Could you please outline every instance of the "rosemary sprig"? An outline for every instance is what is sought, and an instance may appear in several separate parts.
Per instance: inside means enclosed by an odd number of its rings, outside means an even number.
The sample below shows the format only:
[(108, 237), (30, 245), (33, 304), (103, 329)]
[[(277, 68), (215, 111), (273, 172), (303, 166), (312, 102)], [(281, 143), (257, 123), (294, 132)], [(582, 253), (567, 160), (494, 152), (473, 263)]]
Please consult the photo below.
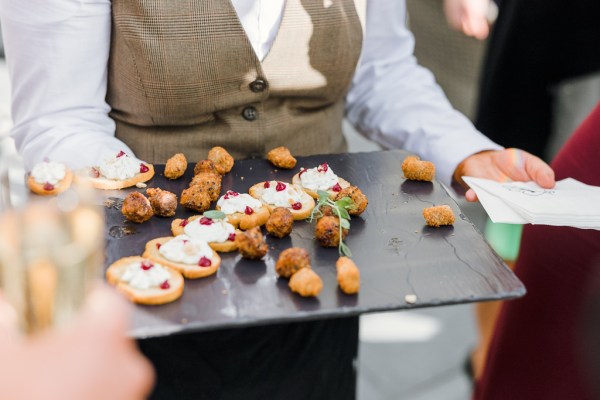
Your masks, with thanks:
[(343, 241), (342, 238), (343, 229), (350, 229), (350, 214), (347, 212), (355, 207), (354, 203), (350, 197), (344, 197), (336, 201), (331, 200), (329, 197), (329, 193), (324, 191), (318, 191), (319, 198), (308, 220), (309, 223), (323, 215), (321, 208), (324, 206), (330, 206), (337, 215), (339, 219), (339, 243), (338, 250), (340, 254), (349, 257), (353, 257), (349, 248)]

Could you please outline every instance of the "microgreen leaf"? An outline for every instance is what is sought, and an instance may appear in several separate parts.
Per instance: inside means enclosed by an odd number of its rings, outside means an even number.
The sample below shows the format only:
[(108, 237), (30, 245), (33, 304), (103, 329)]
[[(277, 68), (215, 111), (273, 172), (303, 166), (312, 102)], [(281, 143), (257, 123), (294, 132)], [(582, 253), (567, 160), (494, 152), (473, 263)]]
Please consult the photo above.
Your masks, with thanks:
[(321, 203), (328, 199), (329, 199), (329, 193), (325, 191), (319, 190), (318, 189), (317, 193), (319, 197), (318, 202)]
[(352, 206), (354, 205), (353, 200), (349, 197), (344, 197), (336, 201), (336, 203), (339, 207), (347, 209)]
[(343, 208), (338, 208), (339, 214), (340, 217), (345, 220), (349, 220), (350, 218), (350, 216), (347, 210)]
[(346, 244), (341, 241), (340, 242), (339, 250), (340, 254), (341, 254), (348, 257), (352, 257), (352, 254), (349, 248)]
[(350, 222), (346, 219), (340, 219), (340, 223), (342, 228), (346, 229), (350, 229)]
[(211, 210), (204, 212), (203, 215), (204, 216), (211, 219), (223, 219), (227, 216), (226, 215), (224, 212), (216, 210)]

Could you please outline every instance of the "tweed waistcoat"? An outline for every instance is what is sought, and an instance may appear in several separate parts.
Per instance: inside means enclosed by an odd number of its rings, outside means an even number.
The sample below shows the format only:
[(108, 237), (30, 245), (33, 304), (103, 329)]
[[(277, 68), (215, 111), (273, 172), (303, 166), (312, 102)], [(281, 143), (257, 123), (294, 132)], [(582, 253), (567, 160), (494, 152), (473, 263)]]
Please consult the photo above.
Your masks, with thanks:
[(353, 0), (334, 0), (329, 2), (321, 0), (287, 0), (279, 30), (270, 51), (262, 62), (257, 57), (230, 0), (112, 0), (113, 22), (107, 100), (112, 109), (110, 116), (116, 121), (116, 136), (129, 145), (139, 158), (156, 163), (163, 163), (175, 153), (182, 152), (192, 161), (204, 158), (211, 147), (217, 145), (225, 146), (235, 158), (263, 155), (273, 147), (285, 145), (298, 155), (345, 151), (345, 143), (341, 130), (344, 108), (343, 101), (351, 82), (360, 54), (362, 31)]

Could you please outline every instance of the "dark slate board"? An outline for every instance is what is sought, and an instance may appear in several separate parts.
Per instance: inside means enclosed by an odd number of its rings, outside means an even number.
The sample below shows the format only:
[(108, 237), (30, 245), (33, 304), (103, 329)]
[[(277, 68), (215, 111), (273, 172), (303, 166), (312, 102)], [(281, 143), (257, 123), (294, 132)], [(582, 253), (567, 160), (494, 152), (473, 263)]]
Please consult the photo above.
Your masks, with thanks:
[[(370, 200), (368, 210), (360, 217), (354, 218), (347, 242), (361, 271), (361, 292), (355, 296), (345, 295), (337, 288), (335, 262), (338, 256), (337, 249), (326, 249), (319, 246), (313, 238), (314, 226), (302, 221), (296, 223), (290, 238), (279, 239), (268, 237), (269, 252), (264, 261), (254, 262), (242, 259), (237, 253), (222, 253), (222, 266), (215, 276), (198, 280), (186, 280), (184, 294), (177, 302), (160, 306), (135, 306), (131, 335), (140, 338), (162, 336), (178, 332), (198, 331), (291, 321), (347, 316), (370, 312), (513, 298), (521, 296), (526, 292), (522, 284), (491, 249), (474, 226), (462, 213), (440, 184), (405, 181), (399, 167), (407, 153), (399, 151), (299, 157), (297, 167), (312, 167), (327, 161), (336, 173), (361, 188)], [(117, 204), (107, 208), (107, 265), (121, 257), (141, 254), (147, 241), (157, 237), (170, 235), (170, 219), (154, 218), (140, 225), (125, 221)], [(280, 251), (292, 246), (304, 247), (310, 252), (313, 269), (323, 278), (324, 288), (318, 298), (305, 299), (289, 291), (286, 280), (277, 278), (273, 267)], [(243, 193), (254, 183), (270, 179), (289, 181), (298, 168), (292, 171), (277, 170), (264, 159), (236, 161), (234, 169), (224, 177), (222, 193), (229, 188)], [(430, 228), (425, 226), (421, 211), (425, 206), (449, 204), (458, 216), (454, 227)], [(156, 166), (156, 175), (147, 185), (171, 191), (179, 195), (192, 178), (192, 164), (184, 177), (176, 181), (168, 181), (162, 176), (163, 166)], [(187, 217), (194, 214), (180, 207), (176, 217)], [(416, 304), (406, 304), (406, 294), (416, 294)], [(123, 198), (132, 189), (106, 194)]]

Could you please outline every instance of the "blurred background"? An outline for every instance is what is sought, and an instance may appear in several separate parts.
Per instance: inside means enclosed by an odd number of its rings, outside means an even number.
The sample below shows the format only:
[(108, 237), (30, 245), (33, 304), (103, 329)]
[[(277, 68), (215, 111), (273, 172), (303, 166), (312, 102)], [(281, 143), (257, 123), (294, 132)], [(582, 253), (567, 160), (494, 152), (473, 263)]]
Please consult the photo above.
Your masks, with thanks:
[[(463, 370), (464, 361), (477, 342), (476, 323), (472, 305), (464, 305), (442, 308), (368, 315), (361, 317), (358, 398), (362, 400), (375, 400), (410, 399), (417, 400), (436, 399), (457, 400), (470, 398), (471, 384)], [(454, 107), (473, 120), (476, 116), (480, 77), (487, 41), (475, 39), (448, 28), (442, 0), (407, 0), (410, 27), (416, 38), (415, 55), (421, 64), (432, 70)], [(554, 93), (552, 130), (547, 158), (551, 156), (600, 98), (600, 79), (597, 74), (565, 80), (552, 89)], [(10, 90), (6, 65), (4, 61), (0, 34), (0, 159), (4, 161), (16, 155), (14, 145), (8, 136), (11, 125), (10, 116)], [(345, 129), (351, 152), (380, 150), (378, 145), (365, 139), (346, 124)], [(460, 207), (483, 233), (486, 225), (486, 215), (478, 204), (468, 204), (458, 199)]]

